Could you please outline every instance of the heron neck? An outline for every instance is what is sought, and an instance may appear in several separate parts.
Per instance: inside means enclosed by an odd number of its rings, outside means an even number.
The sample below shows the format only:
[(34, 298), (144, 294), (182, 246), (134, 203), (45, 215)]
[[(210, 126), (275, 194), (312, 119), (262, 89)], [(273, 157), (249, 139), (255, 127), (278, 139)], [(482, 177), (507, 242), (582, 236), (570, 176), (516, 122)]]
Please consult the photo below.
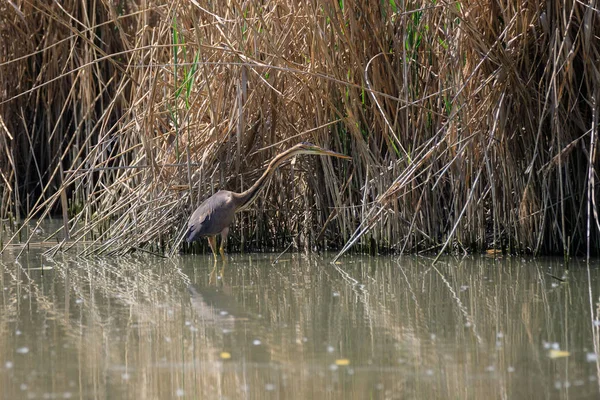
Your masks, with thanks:
[(236, 212), (242, 211), (249, 207), (258, 197), (261, 191), (265, 186), (278, 166), (286, 160), (292, 157), (301, 151), (292, 148), (275, 157), (269, 164), (267, 168), (260, 178), (247, 190), (235, 196), (237, 201)]

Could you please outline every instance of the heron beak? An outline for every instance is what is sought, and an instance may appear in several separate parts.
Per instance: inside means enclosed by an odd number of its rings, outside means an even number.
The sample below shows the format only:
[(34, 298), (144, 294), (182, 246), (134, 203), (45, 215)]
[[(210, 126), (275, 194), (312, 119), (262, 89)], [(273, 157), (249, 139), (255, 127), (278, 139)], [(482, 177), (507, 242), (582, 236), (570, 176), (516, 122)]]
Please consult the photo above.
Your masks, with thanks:
[(194, 239), (195, 233), (196, 232), (192, 231), (187, 235), (186, 240), (186, 242), (189, 243), (193, 241)]
[(322, 149), (318, 151), (319, 156), (320, 155), (330, 156), (334, 157), (346, 159), (352, 159), (352, 157), (339, 153), (333, 151)]

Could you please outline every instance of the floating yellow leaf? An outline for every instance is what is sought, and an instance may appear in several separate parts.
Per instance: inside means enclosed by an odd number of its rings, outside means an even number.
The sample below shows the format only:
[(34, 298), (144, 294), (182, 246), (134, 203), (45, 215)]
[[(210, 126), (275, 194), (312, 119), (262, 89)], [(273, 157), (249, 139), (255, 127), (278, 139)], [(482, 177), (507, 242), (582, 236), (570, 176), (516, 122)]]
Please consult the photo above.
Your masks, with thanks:
[(221, 352), (220, 354), (220, 358), (223, 359), (229, 359), (231, 358), (231, 354), (228, 352)]
[(341, 366), (346, 366), (350, 364), (350, 360), (348, 359), (337, 359), (335, 362), (336, 365)]
[(549, 351), (549, 357), (552, 359), (561, 358), (570, 356), (570, 352), (561, 350), (557, 350), (553, 349)]

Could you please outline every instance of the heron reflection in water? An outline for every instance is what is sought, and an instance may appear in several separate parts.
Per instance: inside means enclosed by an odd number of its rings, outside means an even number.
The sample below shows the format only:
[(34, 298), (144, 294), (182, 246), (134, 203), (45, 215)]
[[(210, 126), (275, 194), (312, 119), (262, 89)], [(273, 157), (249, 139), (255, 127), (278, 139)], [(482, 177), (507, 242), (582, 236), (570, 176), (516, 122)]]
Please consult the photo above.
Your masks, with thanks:
[(335, 152), (327, 150), (310, 143), (303, 142), (274, 157), (261, 177), (246, 191), (239, 193), (223, 190), (219, 191), (204, 201), (194, 212), (188, 222), (187, 243), (197, 240), (202, 236), (206, 236), (215, 259), (217, 258), (217, 247), (216, 236), (221, 234), (221, 243), (219, 251), (224, 259), (224, 250), (230, 225), (236, 213), (247, 209), (257, 198), (259, 193), (266, 185), (276, 168), (287, 159), (299, 154), (323, 155), (347, 159), (351, 159), (351, 157)]

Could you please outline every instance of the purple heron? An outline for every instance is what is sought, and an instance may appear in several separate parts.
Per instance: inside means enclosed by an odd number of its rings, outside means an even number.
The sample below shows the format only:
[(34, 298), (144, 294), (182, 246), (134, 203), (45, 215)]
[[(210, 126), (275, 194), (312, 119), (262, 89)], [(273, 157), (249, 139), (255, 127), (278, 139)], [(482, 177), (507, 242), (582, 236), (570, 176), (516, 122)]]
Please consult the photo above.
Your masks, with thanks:
[(276, 168), (284, 161), (296, 155), (301, 154), (324, 155), (347, 159), (351, 159), (351, 157), (335, 152), (327, 150), (310, 143), (303, 142), (287, 150), (273, 158), (260, 178), (246, 191), (239, 193), (223, 190), (219, 191), (204, 201), (194, 212), (188, 222), (187, 243), (197, 240), (202, 236), (206, 236), (215, 259), (217, 258), (216, 244), (216, 236), (221, 234), (221, 245), (219, 249), (220, 254), (224, 259), (224, 250), (230, 225), (236, 213), (247, 209), (257, 198), (259, 193), (266, 185)]

